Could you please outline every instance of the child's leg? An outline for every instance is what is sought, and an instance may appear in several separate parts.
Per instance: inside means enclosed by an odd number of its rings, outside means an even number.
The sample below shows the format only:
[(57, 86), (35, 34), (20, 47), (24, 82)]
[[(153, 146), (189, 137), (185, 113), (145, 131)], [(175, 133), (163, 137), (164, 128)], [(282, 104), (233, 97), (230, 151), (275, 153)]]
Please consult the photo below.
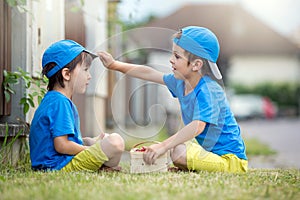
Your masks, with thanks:
[(186, 145), (185, 144), (181, 144), (175, 147), (175, 148), (171, 150), (171, 158), (174, 165), (179, 168), (183, 170), (188, 170), (187, 165), (186, 149)]
[(104, 137), (101, 141), (100, 139), (100, 145), (103, 151), (108, 158), (109, 160), (104, 163), (105, 166), (112, 167), (118, 166), (119, 163), (123, 152), (125, 148), (124, 140), (123, 139), (119, 134), (113, 133), (109, 135)]
[(224, 159), (218, 155), (211, 152), (206, 151), (204, 148), (195, 141), (190, 141), (192, 142), (186, 143), (187, 149), (187, 155), (186, 153), (187, 159), (187, 166), (189, 170), (194, 170), (199, 171), (203, 170), (208, 171), (217, 171), (222, 172), (227, 171), (228, 167), (228, 164), (225, 159)]
[(186, 143), (186, 149), (187, 162), (187, 166), (189, 170), (194, 170), (198, 171), (203, 170), (209, 171), (230, 172), (238, 172), (238, 173), (247, 171), (247, 168), (248, 162), (237, 157), (236, 155), (232, 154), (226, 154), (222, 156), (220, 156), (211, 152), (206, 151), (197, 141), (193, 140), (193, 141)]
[(99, 142), (95, 144), (82, 151), (75, 156), (66, 166), (61, 169), (61, 171), (69, 172), (78, 171), (97, 171), (107, 160), (108, 162), (108, 158), (102, 150)]
[(109, 167), (114, 167), (118, 165), (123, 151), (124, 151), (124, 141), (120, 135), (114, 133), (105, 137), (101, 140), (97, 142), (93, 145), (76, 155), (65, 167), (60, 170), (68, 172), (75, 171), (97, 171), (103, 164)]

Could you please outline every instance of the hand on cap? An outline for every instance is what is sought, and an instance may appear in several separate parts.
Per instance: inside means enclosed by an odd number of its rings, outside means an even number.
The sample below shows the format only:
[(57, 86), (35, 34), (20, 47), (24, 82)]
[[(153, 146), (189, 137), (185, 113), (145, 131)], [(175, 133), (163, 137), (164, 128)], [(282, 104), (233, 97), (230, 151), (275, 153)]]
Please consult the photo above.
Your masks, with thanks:
[(100, 59), (105, 67), (109, 69), (111, 69), (112, 64), (116, 61), (115, 60), (112, 56), (112, 55), (106, 52), (99, 52), (97, 53), (100, 58)]

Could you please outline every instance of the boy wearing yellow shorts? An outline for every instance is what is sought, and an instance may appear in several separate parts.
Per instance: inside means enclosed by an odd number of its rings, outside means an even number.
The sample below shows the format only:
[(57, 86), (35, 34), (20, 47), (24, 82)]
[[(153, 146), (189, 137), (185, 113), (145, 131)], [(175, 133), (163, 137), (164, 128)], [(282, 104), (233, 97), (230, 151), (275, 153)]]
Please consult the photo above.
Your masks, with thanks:
[(174, 35), (171, 62), (173, 74), (165, 74), (146, 66), (138, 65), (115, 61), (110, 54), (103, 52), (99, 53), (100, 58), (104, 65), (109, 69), (120, 71), (134, 77), (166, 85), (173, 96), (179, 100), (184, 127), (172, 136), (160, 143), (145, 147), (144, 160), (149, 164), (153, 164), (158, 157), (170, 150), (173, 163), (181, 169), (200, 171), (200, 170), (230, 172), (246, 172), (248, 164), (245, 152), (245, 146), (240, 133), (240, 129), (231, 111), (224, 91), (220, 84), (222, 77), (216, 62), (218, 58), (220, 49), (218, 39), (208, 28), (193, 26), (189, 26), (184, 28)]
[(118, 166), (124, 147), (124, 142), (121, 136), (115, 133), (111, 134), (101, 134), (96, 138), (82, 138), (80, 130), (80, 124), (78, 112), (76, 107), (72, 100), (73, 94), (81, 94), (85, 92), (91, 76), (89, 69), (92, 61), (96, 56), (74, 41), (70, 40), (62, 40), (53, 44), (47, 48), (43, 55), (42, 63), (43, 69), (42, 73), (49, 78), (48, 91), (42, 101), (35, 113), (31, 125), (29, 140), (32, 169), (48, 171), (55, 170), (60, 170), (68, 172), (75, 171), (95, 171), (104, 166), (114, 168)]

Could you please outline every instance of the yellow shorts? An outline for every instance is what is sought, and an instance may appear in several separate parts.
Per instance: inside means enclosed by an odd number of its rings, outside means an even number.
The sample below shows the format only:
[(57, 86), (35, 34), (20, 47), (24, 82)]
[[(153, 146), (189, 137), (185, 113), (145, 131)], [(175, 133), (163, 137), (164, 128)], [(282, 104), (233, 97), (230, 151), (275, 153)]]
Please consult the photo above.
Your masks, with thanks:
[(247, 172), (248, 168), (248, 162), (249, 161), (238, 158), (236, 155), (232, 154), (227, 154), (220, 156), (211, 152), (206, 151), (203, 147), (200, 146), (196, 140), (193, 140), (185, 143), (187, 150), (187, 166), (189, 170), (201, 171), (202, 170), (208, 171), (231, 172), (238, 173), (243, 172)]
[(77, 154), (66, 166), (61, 169), (61, 170), (66, 172), (79, 171), (97, 171), (108, 159), (107, 157), (102, 150), (98, 141), (97, 143), (91, 146)]

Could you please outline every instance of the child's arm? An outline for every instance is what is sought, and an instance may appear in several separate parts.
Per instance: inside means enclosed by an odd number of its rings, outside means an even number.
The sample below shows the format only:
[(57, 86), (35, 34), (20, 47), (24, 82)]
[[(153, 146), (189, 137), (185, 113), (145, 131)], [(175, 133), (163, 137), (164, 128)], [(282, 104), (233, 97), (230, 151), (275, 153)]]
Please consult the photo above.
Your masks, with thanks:
[(195, 120), (190, 123), (184, 127), (175, 134), (159, 144), (155, 144), (148, 147), (146, 147), (146, 151), (144, 156), (144, 160), (149, 164), (153, 164), (158, 157), (168, 151), (168, 150), (173, 148), (180, 144), (184, 144), (183, 143), (192, 139), (203, 132), (204, 129), (206, 124), (205, 122), (199, 120)]
[(163, 142), (162, 143), (165, 147), (168, 150), (173, 148), (178, 145), (190, 140), (194, 138), (198, 135), (202, 133), (205, 127), (206, 123), (202, 121), (198, 120), (194, 120), (185, 126), (175, 134), (167, 139)]
[(76, 143), (72, 141), (68, 140), (68, 136), (66, 134), (65, 136), (61, 136), (57, 137), (54, 138), (54, 145), (55, 149), (58, 153), (71, 155), (75, 155), (84, 150), (86, 147), (82, 145)]
[(105, 52), (100, 52), (98, 54), (104, 66), (109, 69), (116, 70), (134, 77), (149, 81), (156, 82), (154, 83), (164, 84), (163, 77), (163, 73), (156, 70), (147, 66), (127, 63), (122, 62), (114, 60), (114, 59), (109, 53)]

